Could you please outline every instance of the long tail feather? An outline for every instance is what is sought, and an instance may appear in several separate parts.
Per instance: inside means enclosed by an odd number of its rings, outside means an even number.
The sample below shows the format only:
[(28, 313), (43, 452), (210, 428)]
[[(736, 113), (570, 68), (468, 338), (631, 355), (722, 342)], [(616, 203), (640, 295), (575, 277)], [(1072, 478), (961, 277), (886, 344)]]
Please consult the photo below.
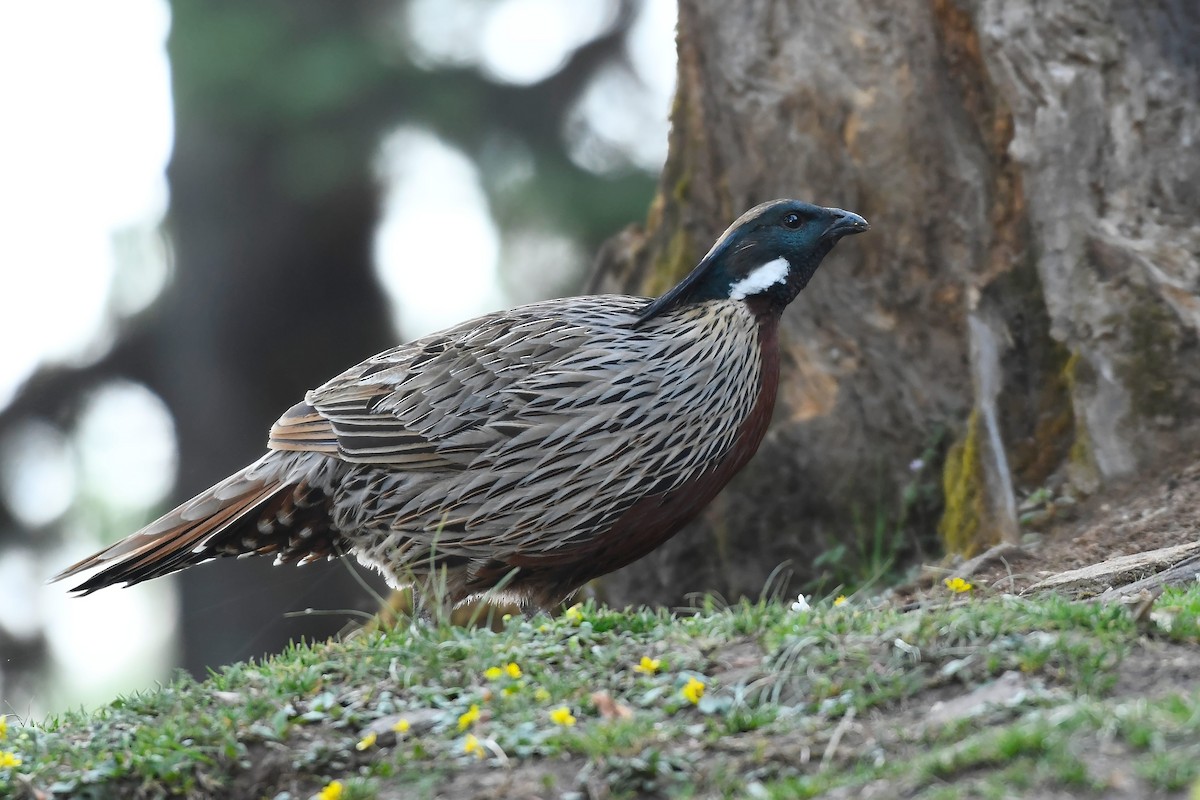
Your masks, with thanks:
[(68, 567), (50, 580), (59, 581), (96, 569), (101, 570), (71, 590), (84, 595), (115, 584), (132, 585), (220, 557), (273, 553), (284, 562), (306, 561), (337, 553), (336, 535), (329, 530), (324, 494), (301, 480), (295, 483), (294, 471), (272, 454), (219, 483), (117, 543)]

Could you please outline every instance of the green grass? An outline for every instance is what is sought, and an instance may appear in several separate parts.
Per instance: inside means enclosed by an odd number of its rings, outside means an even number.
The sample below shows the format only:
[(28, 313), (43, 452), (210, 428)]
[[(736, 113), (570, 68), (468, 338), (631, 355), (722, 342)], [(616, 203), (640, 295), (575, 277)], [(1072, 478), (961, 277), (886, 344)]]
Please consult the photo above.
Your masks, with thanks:
[[(600, 785), (613, 797), (852, 797), (868, 785), (885, 785), (899, 797), (1033, 797), (1052, 789), (1074, 795), (1157, 793), (1185, 797), (1200, 776), (1200, 587), (1166, 592), (1148, 622), (1135, 621), (1124, 607), (1046, 598), (945, 596), (945, 604), (906, 613), (857, 601), (836, 608), (826, 601), (803, 613), (772, 601), (674, 616), (661, 611), (616, 611), (587, 605), (571, 616), (508, 620), (501, 630), (418, 627), (293, 648), (266, 662), (236, 664), (200, 683), (184, 678), (93, 711), (20, 724), (11, 716), (0, 749), (0, 764), (19, 758), (19, 765), (0, 768), (0, 797), (276, 797), (306, 798), (341, 780), (343, 799), (434, 796), (585, 796)], [(998, 686), (1010, 686), (989, 704), (971, 704), (962, 698)], [(487, 669), (518, 663), (521, 677), (486, 678)], [(694, 704), (681, 691), (690, 678), (703, 681), (705, 692)], [(661, 661), (655, 675), (634, 670), (643, 655)], [(555, 724), (552, 709), (570, 708), (576, 724)]]

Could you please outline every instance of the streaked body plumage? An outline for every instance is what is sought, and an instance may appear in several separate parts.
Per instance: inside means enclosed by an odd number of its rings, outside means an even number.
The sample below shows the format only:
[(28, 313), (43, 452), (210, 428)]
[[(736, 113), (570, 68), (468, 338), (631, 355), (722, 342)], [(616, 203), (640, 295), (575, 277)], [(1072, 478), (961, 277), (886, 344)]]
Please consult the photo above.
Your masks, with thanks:
[(544, 608), (560, 601), (589, 579), (616, 569), (657, 547), (696, 514), (752, 456), (766, 431), (777, 390), (776, 303), (718, 297), (664, 308), (663, 300), (610, 295), (559, 299), (493, 313), (373, 356), (311, 392), (272, 427), (266, 456), (134, 535), (68, 570), (63, 576), (101, 565), (106, 568), (77, 588), (86, 592), (117, 582), (137, 582), (221, 555), (273, 554), (285, 564), (351, 552), (400, 587), (443, 574), (446, 598), (453, 604), (500, 586), (509, 597)]

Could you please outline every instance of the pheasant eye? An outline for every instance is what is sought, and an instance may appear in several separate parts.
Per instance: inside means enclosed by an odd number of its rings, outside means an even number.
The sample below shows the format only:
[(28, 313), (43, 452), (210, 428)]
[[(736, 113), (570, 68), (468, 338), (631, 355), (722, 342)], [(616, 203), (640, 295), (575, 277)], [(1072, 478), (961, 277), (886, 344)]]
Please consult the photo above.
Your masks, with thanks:
[(801, 225), (801, 218), (795, 213), (789, 213), (783, 217), (782, 224), (789, 229), (798, 229)]

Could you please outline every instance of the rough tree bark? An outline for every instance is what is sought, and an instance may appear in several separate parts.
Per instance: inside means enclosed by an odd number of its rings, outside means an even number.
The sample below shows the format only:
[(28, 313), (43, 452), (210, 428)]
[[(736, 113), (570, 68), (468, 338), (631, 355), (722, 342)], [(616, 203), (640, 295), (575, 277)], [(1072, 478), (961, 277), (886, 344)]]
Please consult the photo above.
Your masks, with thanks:
[(1003, 0), (854, 1), (821, 2), (680, 0), (679, 75), (669, 159), (646, 227), (616, 239), (598, 261), (593, 290), (656, 293), (685, 274), (722, 226), (751, 204), (784, 195), (860, 211), (875, 228), (838, 249), (784, 318), (784, 374), (774, 424), (758, 456), (693, 527), (654, 555), (603, 582), (602, 593), (615, 602), (665, 601), (696, 589), (755, 596), (774, 566), (786, 560), (804, 576), (821, 550), (850, 536), (881, 507), (891, 510), (916, 457), (940, 427), (953, 434), (940, 464), (943, 501), (933, 521), (950, 550), (968, 551), (1018, 533), (1013, 494), (1051, 481), (1070, 480), (1076, 491), (1092, 491), (1142, 471), (1196, 443), (1200, 372), (1200, 227), (1200, 5), (1188, 0), (1048, 0), (1036, 4)]

